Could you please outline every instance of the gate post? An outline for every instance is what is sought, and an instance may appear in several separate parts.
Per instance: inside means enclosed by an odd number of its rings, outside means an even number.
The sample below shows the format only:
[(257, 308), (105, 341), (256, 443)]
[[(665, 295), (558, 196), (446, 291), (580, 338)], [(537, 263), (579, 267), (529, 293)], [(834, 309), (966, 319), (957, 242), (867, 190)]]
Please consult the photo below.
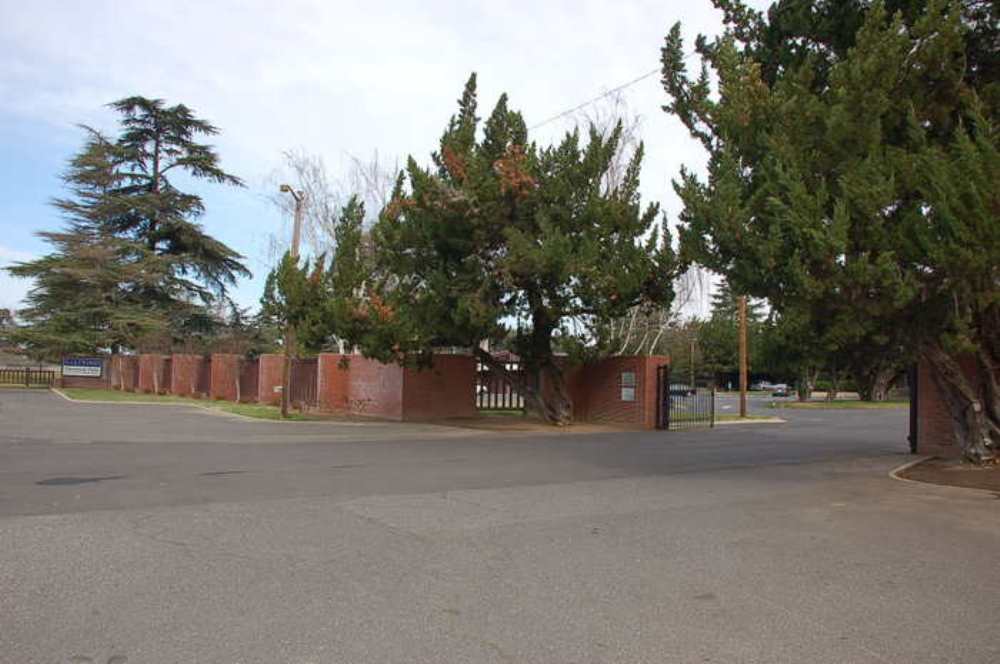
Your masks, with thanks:
[(662, 392), (661, 370), (663, 366), (656, 366), (656, 395), (655, 426), (657, 429), (661, 428)]
[(716, 419), (716, 387), (713, 381), (711, 389), (711, 416), (710, 427), (714, 428)]

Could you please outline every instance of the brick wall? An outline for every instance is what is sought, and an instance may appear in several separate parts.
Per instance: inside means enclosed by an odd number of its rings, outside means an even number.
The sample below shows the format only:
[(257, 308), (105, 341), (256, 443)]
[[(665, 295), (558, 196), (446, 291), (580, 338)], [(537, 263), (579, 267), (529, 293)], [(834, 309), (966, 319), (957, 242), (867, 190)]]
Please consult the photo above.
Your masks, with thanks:
[(111, 373), (111, 387), (131, 392), (136, 391), (138, 384), (138, 378), (139, 360), (138, 356), (130, 355), (113, 355), (110, 369)]
[(349, 356), (347, 358), (349, 376), (348, 380), (347, 411), (353, 414), (372, 416), (398, 420), (403, 420), (402, 398), (403, 368), (396, 364), (386, 364), (359, 356)]
[(328, 412), (350, 412), (349, 403), (350, 369), (346, 355), (331, 353), (323, 353), (318, 356), (317, 378), (318, 382), (317, 399), (319, 409)]
[(477, 410), (475, 404), (475, 385), (476, 359), (470, 355), (435, 355), (431, 368), (420, 370), (413, 368), (406, 368), (403, 373), (402, 411), (404, 420), (424, 420), (476, 416)]
[(240, 364), (241, 356), (234, 354), (226, 354), (216, 353), (211, 356), (210, 385), (210, 398), (218, 400), (237, 401), (237, 395), (239, 390), (240, 370)]
[(138, 390), (147, 393), (165, 393), (169, 390), (171, 385), (169, 356), (154, 354), (141, 354), (139, 357)]
[(262, 404), (278, 405), (281, 401), (280, 389), (275, 392), (275, 387), (279, 389), (283, 382), (284, 354), (264, 354), (259, 357), (258, 392), (257, 401)]
[(201, 375), (205, 370), (205, 365), (210, 362), (205, 356), (192, 354), (176, 354), (172, 356), (170, 393), (181, 396), (204, 396), (201, 391)]
[[(632, 425), (639, 428), (652, 429), (656, 427), (656, 370), (658, 366), (669, 364), (669, 358), (661, 356), (641, 357), (610, 357), (584, 366), (569, 368), (566, 373), (567, 385), (574, 407), (573, 412), (575, 421)], [(622, 400), (622, 377), (627, 371), (635, 374), (634, 401)]]
[(474, 357), (461, 355), (439, 355), (434, 358), (433, 367), (426, 369), (404, 368), (394, 363), (386, 364), (357, 355), (345, 355), (327, 353), (319, 355), (318, 370), (318, 406), (323, 411), (378, 417), (397, 420), (424, 420), (457, 417), (471, 417), (476, 415), (474, 388), (476, 363)]
[[(925, 361), (918, 364), (917, 409), (917, 453), (922, 454), (949, 457), (957, 457), (961, 455), (961, 449), (955, 441), (951, 415), (935, 382), (932, 377), (929, 365)], [(960, 364), (968, 376), (974, 377), (978, 374), (973, 357), (959, 359)]]

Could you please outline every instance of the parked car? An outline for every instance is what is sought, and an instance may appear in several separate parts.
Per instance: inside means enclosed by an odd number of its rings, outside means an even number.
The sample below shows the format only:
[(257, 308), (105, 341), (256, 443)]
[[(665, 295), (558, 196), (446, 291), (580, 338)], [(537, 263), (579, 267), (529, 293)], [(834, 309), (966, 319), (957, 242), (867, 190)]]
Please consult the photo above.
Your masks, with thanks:
[(772, 386), (772, 397), (786, 397), (790, 396), (790, 392), (789, 387), (785, 384), (779, 384)]
[(694, 387), (683, 384), (670, 384), (670, 396), (692, 396), (696, 394), (696, 388)]

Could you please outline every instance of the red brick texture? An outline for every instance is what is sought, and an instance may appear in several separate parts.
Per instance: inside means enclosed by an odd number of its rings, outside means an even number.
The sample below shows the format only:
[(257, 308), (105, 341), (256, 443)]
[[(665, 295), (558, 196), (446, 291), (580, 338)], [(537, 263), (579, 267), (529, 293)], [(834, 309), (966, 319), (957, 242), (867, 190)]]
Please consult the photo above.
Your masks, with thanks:
[(138, 390), (147, 393), (166, 393), (170, 388), (171, 381), (170, 376), (170, 360), (169, 356), (154, 354), (140, 354), (139, 362)]
[(176, 354), (172, 356), (171, 369), (171, 383), (170, 390), (172, 394), (180, 396), (205, 396), (202, 392), (201, 377), (209, 360), (205, 356), (190, 354)]
[[(318, 408), (323, 411), (401, 420), (429, 420), (477, 416), (475, 397), (476, 358), (469, 355), (436, 355), (430, 368), (421, 369), (381, 363), (361, 356), (326, 353), (317, 358), (316, 384)], [(284, 363), (283, 354), (264, 354), (257, 360), (246, 360), (235, 354), (196, 355), (184, 354), (169, 356), (146, 354), (139, 356), (116, 356), (109, 359), (102, 385), (120, 389), (167, 392), (183, 396), (205, 396), (232, 401), (240, 400), (279, 405)], [(656, 422), (656, 368), (670, 363), (667, 357), (617, 357), (566, 370), (567, 387), (574, 404), (574, 420), (620, 424), (636, 428), (654, 429)], [(931, 395), (934, 386), (921, 373), (921, 403), (927, 420), (948, 423), (947, 414)], [(623, 398), (623, 375), (628, 372), (635, 375), (634, 399)], [(932, 438), (950, 443), (950, 437), (940, 435), (931, 425), (921, 428), (922, 445)]]
[(396, 364), (385, 364), (358, 356), (348, 358), (349, 373), (348, 410), (353, 413), (399, 420), (403, 420), (402, 396), (403, 368)]
[[(644, 429), (653, 429), (656, 425), (656, 371), (659, 366), (669, 364), (669, 358), (663, 356), (631, 357), (612, 357), (593, 363), (566, 370), (567, 386), (572, 399), (574, 420), (584, 422), (624, 424)], [(623, 400), (622, 377), (627, 371), (635, 374), (634, 400)]]
[[(924, 361), (918, 365), (917, 405), (917, 453), (952, 458), (961, 456), (961, 449), (955, 441), (953, 424), (949, 410), (932, 376), (929, 365)], [(967, 376), (974, 379), (977, 375), (977, 368), (973, 357), (960, 358), (959, 362)]]
[(258, 395), (259, 363), (258, 359), (244, 359), (240, 368), (240, 386), (239, 401), (244, 402), (256, 402)]
[(476, 416), (475, 389), (476, 359), (470, 355), (436, 355), (430, 368), (420, 370), (412, 368), (405, 368), (403, 375), (402, 410), (404, 420), (426, 420)]
[(237, 396), (239, 392), (240, 370), (241, 356), (234, 354), (212, 354), (211, 359), (210, 388), (210, 398), (217, 400), (238, 401)]
[(320, 409), (324, 411), (411, 421), (475, 416), (474, 385), (476, 363), (474, 357), (459, 355), (435, 355), (432, 367), (422, 370), (401, 367), (395, 364), (385, 364), (357, 355), (331, 354), (320, 354), (318, 372), (318, 401)]
[(318, 365), (317, 376), (318, 384), (317, 395), (318, 407), (321, 411), (346, 413), (350, 411), (350, 368), (347, 363), (349, 356), (332, 353), (321, 353), (318, 358)]
[(283, 382), (284, 354), (264, 354), (259, 357), (258, 392), (257, 401), (262, 404), (278, 405), (281, 401), (281, 395), (280, 388)]
[(138, 380), (138, 356), (130, 355), (116, 355), (111, 357), (109, 374), (112, 388), (131, 392), (137, 390)]

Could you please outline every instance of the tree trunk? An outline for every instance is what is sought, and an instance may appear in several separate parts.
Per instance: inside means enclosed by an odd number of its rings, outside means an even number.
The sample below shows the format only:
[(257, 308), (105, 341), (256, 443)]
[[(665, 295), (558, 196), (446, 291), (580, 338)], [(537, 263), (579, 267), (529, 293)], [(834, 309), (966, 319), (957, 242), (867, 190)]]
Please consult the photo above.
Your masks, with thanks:
[(840, 374), (835, 363), (831, 369), (830, 389), (827, 392), (826, 399), (829, 403), (835, 401), (839, 393), (839, 378)]
[(800, 377), (796, 385), (797, 399), (800, 402), (807, 402), (811, 397), (815, 380), (817, 374), (817, 370), (807, 368), (800, 371)]
[(522, 378), (510, 372), (503, 363), (498, 361), (489, 353), (476, 347), (477, 358), (492, 371), (502, 375), (507, 381), (516, 386), (524, 399), (524, 406), (526, 413), (532, 414), (547, 422), (560, 426), (569, 424), (572, 420), (572, 401), (565, 386), (565, 378), (561, 369), (551, 360), (539, 366), (525, 366)]
[(235, 380), (235, 385), (236, 403), (242, 403), (241, 392), (241, 378), (245, 361), (245, 358), (241, 357), (237, 361), (237, 370)]
[(976, 355), (977, 375), (970, 379), (955, 358), (947, 353), (938, 344), (927, 344), (922, 350), (922, 357), (930, 364), (931, 375), (951, 415), (955, 440), (968, 461), (980, 465), (997, 462), (1000, 456), (1000, 392), (997, 383), (997, 362), (985, 349), (979, 349)]
[(862, 401), (886, 401), (890, 387), (898, 372), (894, 367), (868, 367), (854, 370), (854, 375), (858, 390), (859, 396)]

